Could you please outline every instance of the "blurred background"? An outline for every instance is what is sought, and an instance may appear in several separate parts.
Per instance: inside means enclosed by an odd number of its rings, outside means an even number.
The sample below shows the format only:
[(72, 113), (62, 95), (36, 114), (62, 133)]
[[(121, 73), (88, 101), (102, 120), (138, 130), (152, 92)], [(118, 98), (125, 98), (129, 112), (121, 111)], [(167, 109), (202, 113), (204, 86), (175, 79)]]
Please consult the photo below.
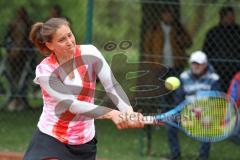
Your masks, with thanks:
[[(164, 90), (154, 93), (153, 96), (160, 96), (161, 98), (152, 98), (136, 101), (136, 97), (139, 97), (138, 93), (132, 88), (142, 81), (127, 72), (139, 70), (143, 61), (160, 63), (164, 65), (162, 72), (157, 72), (158, 76), (163, 79), (169, 68), (185, 70), (189, 67), (187, 61), (192, 51), (202, 50), (207, 54), (211, 63), (221, 78), (222, 91), (227, 92), (232, 78), (240, 69), (240, 30), (236, 24), (240, 23), (240, 2), (236, 0), (114, 0), (61, 0), (57, 1), (41, 0), (37, 1), (31, 0), (12, 1), (0, 0), (0, 7), (0, 93), (0, 151), (24, 152), (35, 129), (42, 107), (41, 91), (33, 82), (36, 66), (43, 58), (28, 40), (28, 34), (32, 24), (38, 21), (45, 21), (51, 17), (63, 17), (68, 20), (79, 44), (93, 44), (100, 50), (108, 61), (116, 77), (130, 98), (135, 110), (145, 113), (155, 113), (163, 110), (170, 102), (161, 103), (161, 99), (168, 96), (168, 92)], [(105, 121), (97, 121), (98, 151), (97, 157), (108, 160), (117, 159), (129, 160), (136, 159), (164, 159), (169, 154), (170, 150), (168, 145), (165, 127), (148, 127), (141, 129), (117, 130), (111, 122)], [(167, 39), (156, 39), (158, 27), (163, 20), (163, 14), (167, 9), (171, 11), (172, 18), (170, 24), (176, 28), (175, 34), (170, 35), (177, 41), (171, 51), (179, 50), (170, 57), (154, 53), (154, 44), (156, 49)], [(238, 152), (239, 142), (228, 140), (212, 144), (209, 159), (238, 159), (240, 153)], [(196, 159), (198, 155), (199, 143), (180, 133), (180, 144), (183, 159)], [(223, 6), (233, 8), (235, 14), (226, 18), (225, 23), (233, 24), (237, 26), (223, 31), (217, 31), (211, 34), (208, 32), (214, 27), (220, 24), (220, 11)], [(96, 103), (107, 104), (111, 103), (102, 90), (99, 82), (96, 94)], [(221, 14), (224, 16), (228, 14), (228, 10)], [(178, 71), (174, 76), (179, 76)], [(184, 37), (179, 39), (179, 35)], [(170, 63), (167, 58), (171, 58)]]

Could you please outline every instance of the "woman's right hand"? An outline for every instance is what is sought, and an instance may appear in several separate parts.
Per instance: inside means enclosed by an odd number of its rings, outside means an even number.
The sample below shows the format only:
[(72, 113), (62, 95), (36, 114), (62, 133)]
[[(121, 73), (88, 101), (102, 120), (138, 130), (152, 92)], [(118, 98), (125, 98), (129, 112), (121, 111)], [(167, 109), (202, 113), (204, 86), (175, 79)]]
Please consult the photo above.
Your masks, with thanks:
[(143, 117), (141, 113), (133, 112), (122, 112), (115, 110), (114, 110), (109, 113), (111, 118), (111, 119), (117, 127), (118, 129), (133, 128), (142, 128), (144, 127), (143, 120), (142, 122), (143, 118)]

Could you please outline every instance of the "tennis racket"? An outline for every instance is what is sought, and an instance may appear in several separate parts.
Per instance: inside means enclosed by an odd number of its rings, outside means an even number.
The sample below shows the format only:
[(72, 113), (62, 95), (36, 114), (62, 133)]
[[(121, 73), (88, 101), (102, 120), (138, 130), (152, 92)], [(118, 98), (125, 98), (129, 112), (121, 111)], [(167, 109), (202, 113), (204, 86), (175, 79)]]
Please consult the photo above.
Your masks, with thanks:
[(238, 124), (238, 110), (236, 105), (233, 100), (228, 98), (224, 93), (215, 91), (201, 91), (191, 100), (186, 100), (181, 103), (173, 109), (165, 113), (152, 116), (144, 116), (144, 124), (154, 124), (156, 125), (164, 123), (168, 124), (181, 130), (188, 136), (196, 140), (204, 142), (215, 142), (223, 140), (229, 137), (233, 133), (236, 128)]

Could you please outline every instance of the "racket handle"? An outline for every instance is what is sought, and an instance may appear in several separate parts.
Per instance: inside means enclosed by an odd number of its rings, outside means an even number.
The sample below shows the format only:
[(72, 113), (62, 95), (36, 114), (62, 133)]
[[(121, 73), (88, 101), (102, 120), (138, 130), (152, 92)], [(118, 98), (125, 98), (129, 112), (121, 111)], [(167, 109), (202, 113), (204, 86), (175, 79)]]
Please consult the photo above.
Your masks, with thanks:
[(144, 121), (143, 119), (144, 124), (154, 124), (155, 122), (155, 117), (153, 116), (144, 116)]
[(156, 121), (156, 117), (154, 116), (144, 116), (143, 124), (144, 123), (146, 125), (155, 125), (164, 126), (165, 125), (164, 122)]

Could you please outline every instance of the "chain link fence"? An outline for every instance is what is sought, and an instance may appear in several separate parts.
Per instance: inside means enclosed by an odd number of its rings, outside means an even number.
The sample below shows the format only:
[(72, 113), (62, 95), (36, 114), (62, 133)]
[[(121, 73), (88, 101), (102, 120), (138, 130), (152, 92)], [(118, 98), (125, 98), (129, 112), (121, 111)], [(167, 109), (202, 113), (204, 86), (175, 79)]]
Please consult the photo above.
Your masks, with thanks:
[[(178, 76), (185, 70), (189, 69), (189, 57), (193, 51), (201, 50), (207, 54), (210, 64), (214, 69), (220, 78), (221, 91), (227, 92), (231, 80), (236, 72), (240, 69), (239, 45), (240, 39), (239, 16), (239, 2), (218, 0), (210, 1), (201, 0), (195, 1), (186, 1), (173, 0), (169, 1), (159, 0), (144, 0), (140, 1), (108, 1), (104, 3), (104, 7), (109, 9), (104, 11), (99, 7), (95, 7), (94, 12), (94, 24), (93, 43), (101, 48), (106, 57), (110, 57), (113, 70), (117, 76), (124, 74), (124, 69), (129, 71), (144, 70), (149, 70), (153, 73), (148, 75), (144, 78), (136, 78), (136, 81), (129, 85), (130, 81), (126, 77), (118, 79), (130, 97), (136, 110), (140, 111), (145, 114), (164, 112), (175, 106), (173, 99), (174, 96), (179, 96), (164, 89), (163, 81), (155, 81), (160, 79), (164, 80), (167, 76)], [(142, 154), (151, 154), (152, 150), (153, 129), (149, 126), (143, 131), (141, 141), (140, 149)], [(122, 49), (120, 43), (129, 39), (132, 43), (131, 47), (126, 50)], [(127, 54), (127, 60), (122, 60), (118, 54)], [(96, 6), (102, 6), (103, 1), (99, 0), (94, 2)], [(139, 65), (135, 68), (131, 65), (136, 61)], [(147, 88), (136, 88), (136, 85), (143, 85)], [(180, 149), (184, 152), (188, 148), (184, 146)], [(159, 67), (150, 65), (160, 63)], [(146, 91), (138, 93), (138, 89)], [(170, 142), (173, 139), (168, 137)], [(129, 66), (128, 70), (125, 66)], [(196, 153), (195, 157), (199, 156)], [(160, 88), (153, 88), (157, 86)]]
[[(156, 79), (164, 79), (169, 75), (178, 76), (183, 71), (189, 68), (188, 58), (193, 51), (202, 50), (208, 55), (209, 62), (220, 76), (222, 91), (226, 92), (235, 73), (240, 70), (240, 27), (236, 24), (240, 23), (240, 4), (238, 1), (220, 0), (198, 0), (194, 1), (186, 0), (124, 0), (95, 0), (93, 11), (93, 26), (92, 43), (97, 46), (108, 60), (117, 78), (127, 93), (134, 104), (135, 109), (147, 113), (153, 113), (165, 111), (169, 107), (173, 107), (172, 101), (167, 90), (161, 89), (151, 94), (152, 98), (150, 97), (136, 101), (136, 97), (146, 96), (149, 92), (143, 95), (139, 95), (134, 87), (138, 84), (143, 84), (143, 79), (139, 79), (134, 76), (134, 80), (130, 81), (131, 75), (125, 76), (121, 76), (132, 71), (143, 70), (149, 67), (155, 72), (150, 77), (146, 77), (144, 84), (155, 83)], [(33, 22), (28, 19), (26, 12), (23, 8), (19, 8), (16, 19), (10, 22), (6, 27), (6, 34), (2, 38), (0, 72), (0, 108), (12, 111), (15, 110), (23, 110), (26, 108), (41, 108), (42, 102), (39, 87), (33, 84), (34, 73), (36, 64), (40, 62), (42, 58), (33, 46), (27, 41), (30, 26)], [(74, 33), (78, 27), (84, 23), (70, 17)], [(161, 64), (160, 69), (148, 64), (158, 63)], [(47, 19), (46, 14), (38, 18), (36, 14), (34, 19)], [(84, 43), (81, 37), (76, 37), (80, 43)], [(37, 6), (37, 2), (27, 7)], [(221, 7), (226, 7), (224, 11)], [(33, 14), (34, 9), (30, 9)], [(146, 66), (143, 62), (148, 62)], [(82, 18), (87, 15), (81, 15)], [(234, 15), (230, 14), (234, 11)], [(103, 97), (96, 97), (100, 99)]]

